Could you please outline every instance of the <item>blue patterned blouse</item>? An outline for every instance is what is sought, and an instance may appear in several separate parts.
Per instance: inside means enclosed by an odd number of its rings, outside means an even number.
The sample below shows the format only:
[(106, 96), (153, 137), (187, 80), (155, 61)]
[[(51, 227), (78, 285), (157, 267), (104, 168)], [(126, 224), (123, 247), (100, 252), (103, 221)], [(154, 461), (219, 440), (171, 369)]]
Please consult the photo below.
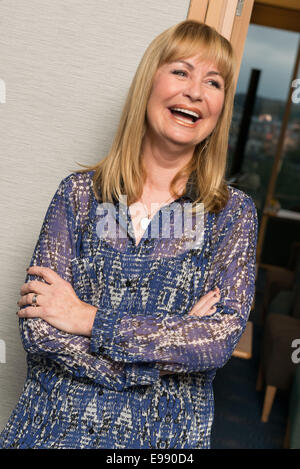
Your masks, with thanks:
[[(202, 233), (201, 243), (189, 244), (174, 232), (174, 205), (182, 206), (195, 200), (195, 188), (189, 179), (185, 195), (160, 209), (154, 216), (140, 242), (136, 245), (130, 213), (121, 201), (111, 205), (116, 208), (108, 231), (103, 227), (104, 213), (94, 195), (92, 188), (93, 171), (71, 174), (62, 180), (48, 208), (30, 264), (50, 267), (71, 284), (80, 299), (98, 308), (91, 337), (78, 336), (60, 331), (41, 319), (19, 319), (22, 342), (27, 353), (28, 373), (21, 396), (0, 437), (0, 448), (169, 448), (180, 449), (209, 448), (214, 405), (212, 384), (216, 371), (228, 361), (246, 325), (254, 294), (257, 229), (257, 213), (252, 199), (241, 191), (228, 185), (230, 197), (225, 208), (217, 214), (205, 213), (202, 227), (193, 221), (193, 233)], [(187, 315), (198, 300), (216, 286), (220, 287), (221, 296), (215, 312), (205, 317)], [(161, 229), (165, 214), (169, 214), (171, 233), (150, 234), (156, 221)], [(36, 279), (44, 280), (34, 275), (27, 275), (25, 282)], [(113, 226), (118, 227), (118, 237), (114, 233)], [(160, 376), (160, 371), (173, 372)]]

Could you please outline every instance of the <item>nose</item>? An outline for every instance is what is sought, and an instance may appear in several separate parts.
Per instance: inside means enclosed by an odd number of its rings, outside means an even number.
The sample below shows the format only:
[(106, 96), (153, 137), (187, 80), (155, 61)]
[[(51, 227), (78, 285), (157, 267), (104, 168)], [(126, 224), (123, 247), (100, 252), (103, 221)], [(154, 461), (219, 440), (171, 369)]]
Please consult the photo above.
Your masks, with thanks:
[(199, 85), (199, 82), (190, 82), (187, 86), (183, 93), (184, 96), (189, 98), (192, 101), (203, 101), (204, 93), (204, 92), (200, 83)]

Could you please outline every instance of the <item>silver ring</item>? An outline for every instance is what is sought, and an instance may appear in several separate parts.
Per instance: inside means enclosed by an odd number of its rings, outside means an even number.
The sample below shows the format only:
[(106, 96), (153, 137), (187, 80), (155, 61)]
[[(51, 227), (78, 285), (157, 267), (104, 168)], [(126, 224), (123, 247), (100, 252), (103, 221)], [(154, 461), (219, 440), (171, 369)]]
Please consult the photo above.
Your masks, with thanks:
[(34, 294), (32, 300), (32, 306), (36, 307), (37, 305), (37, 300), (38, 294)]

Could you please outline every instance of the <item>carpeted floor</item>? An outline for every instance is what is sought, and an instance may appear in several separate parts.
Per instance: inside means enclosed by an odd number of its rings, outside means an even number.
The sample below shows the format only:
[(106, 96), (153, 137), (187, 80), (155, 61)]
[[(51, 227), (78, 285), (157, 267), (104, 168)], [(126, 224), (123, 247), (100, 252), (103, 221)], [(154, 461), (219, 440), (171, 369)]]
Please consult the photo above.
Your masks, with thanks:
[(255, 388), (258, 368), (260, 330), (259, 326), (254, 325), (253, 356), (249, 361), (233, 357), (222, 369), (218, 370), (214, 383), (215, 403), (215, 417), (212, 432), (212, 441), (211, 448), (216, 449), (279, 449), (283, 447), (288, 407), (288, 393), (278, 390), (274, 402), (268, 423), (261, 423), (261, 415), (263, 404), (264, 392), (257, 392)]
[[(288, 403), (289, 393), (278, 390), (276, 394), (268, 423), (262, 423), (261, 418), (264, 396), (264, 391), (256, 392), (256, 382), (259, 363), (260, 345), (263, 331), (259, 317), (261, 305), (261, 296), (257, 292), (256, 307), (249, 319), (253, 321), (253, 354), (251, 360), (245, 360), (233, 357), (222, 369), (218, 370), (214, 382), (215, 406), (215, 417), (212, 432), (211, 449), (279, 449), (283, 448), (288, 410)], [(260, 276), (259, 281), (264, 281)]]

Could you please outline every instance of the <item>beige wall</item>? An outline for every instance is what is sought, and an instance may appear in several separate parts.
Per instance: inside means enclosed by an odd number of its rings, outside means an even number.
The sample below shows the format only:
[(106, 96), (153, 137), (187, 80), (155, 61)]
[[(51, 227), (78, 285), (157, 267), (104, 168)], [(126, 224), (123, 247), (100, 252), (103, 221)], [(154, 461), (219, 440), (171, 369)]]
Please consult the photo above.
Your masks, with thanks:
[(0, 127), (1, 131), (0, 146), (0, 266), (1, 303), (0, 310), (0, 362), (4, 360), (4, 344), (6, 353), (6, 363), (0, 363), (0, 429), (4, 426), (20, 394), (26, 374), (26, 358), (20, 341), (16, 314), (20, 288), (25, 278), (25, 270), (31, 258), (47, 207), (61, 179), (77, 168), (76, 161), (86, 164), (96, 163), (108, 150), (130, 82), (145, 48), (156, 35), (168, 27), (186, 18), (190, 0), (6, 0), (0, 0)]

